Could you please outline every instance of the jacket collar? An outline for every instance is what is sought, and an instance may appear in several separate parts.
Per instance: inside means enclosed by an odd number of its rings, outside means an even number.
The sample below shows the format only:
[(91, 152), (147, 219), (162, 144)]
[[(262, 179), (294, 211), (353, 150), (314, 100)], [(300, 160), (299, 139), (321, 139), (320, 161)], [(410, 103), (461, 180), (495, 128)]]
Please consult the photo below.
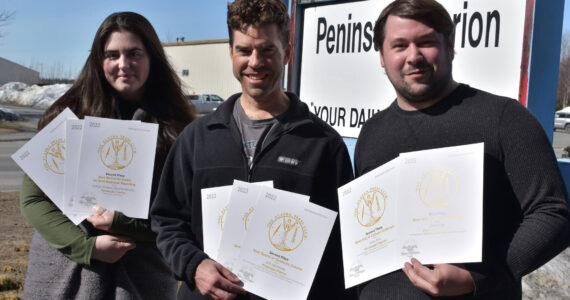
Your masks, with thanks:
[[(294, 94), (289, 92), (285, 92), (290, 101), (290, 106), (284, 113), (276, 117), (276, 118), (281, 125), (283, 130), (289, 130), (301, 125), (312, 123), (309, 110), (306, 104), (300, 101), (300, 99)], [(230, 128), (230, 122), (232, 122), (233, 108), (237, 100), (241, 96), (241, 92), (231, 96), (212, 113), (210, 119), (207, 123), (207, 126), (223, 125)]]

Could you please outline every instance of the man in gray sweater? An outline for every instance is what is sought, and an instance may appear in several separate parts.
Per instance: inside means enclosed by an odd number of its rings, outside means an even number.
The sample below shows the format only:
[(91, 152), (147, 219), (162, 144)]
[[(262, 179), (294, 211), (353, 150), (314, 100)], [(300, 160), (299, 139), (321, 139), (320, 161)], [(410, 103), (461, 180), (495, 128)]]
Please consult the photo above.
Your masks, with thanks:
[(521, 299), (521, 277), (539, 267), (568, 246), (570, 231), (567, 193), (551, 146), (542, 128), (533, 116), (515, 100), (497, 96), (453, 81), (452, 74), (454, 24), (446, 10), (434, 0), (396, 0), (386, 7), (379, 16), (374, 29), (374, 42), (380, 52), (381, 63), (397, 94), (396, 100), (386, 109), (377, 114), (363, 126), (355, 150), (355, 167), (357, 177), (396, 157), (399, 153), (427, 149), (485, 142), (484, 183), (483, 263), (423, 265), (416, 258), (405, 264), (402, 269), (359, 285), (359, 299), (431, 299), (435, 297), (450, 296), (455, 299)]

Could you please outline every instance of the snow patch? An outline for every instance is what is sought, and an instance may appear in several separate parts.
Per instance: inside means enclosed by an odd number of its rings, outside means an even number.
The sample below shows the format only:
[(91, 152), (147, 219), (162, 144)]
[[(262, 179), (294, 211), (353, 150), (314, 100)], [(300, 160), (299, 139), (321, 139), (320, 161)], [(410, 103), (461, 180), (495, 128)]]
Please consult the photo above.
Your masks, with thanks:
[(29, 106), (46, 108), (50, 106), (70, 88), (72, 84), (58, 84), (42, 86), (35, 85), (29, 86), (27, 84), (19, 82), (11, 82), (5, 84), (0, 87), (0, 103), (10, 104), (24, 106)]

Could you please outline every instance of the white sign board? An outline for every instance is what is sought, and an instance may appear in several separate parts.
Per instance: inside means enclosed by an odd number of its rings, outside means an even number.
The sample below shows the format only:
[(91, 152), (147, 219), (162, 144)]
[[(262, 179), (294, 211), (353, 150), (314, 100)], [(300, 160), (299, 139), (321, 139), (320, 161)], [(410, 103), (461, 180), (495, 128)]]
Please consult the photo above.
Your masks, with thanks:
[[(357, 137), (364, 122), (374, 114), (390, 105), (395, 98), (395, 93), (381, 65), (378, 51), (374, 49), (372, 38), (374, 24), (382, 10), (392, 0), (372, 0), (356, 2), (308, 7), (304, 11), (302, 54), (299, 97), (309, 105), (310, 110), (337, 130), (344, 137)], [(455, 58), (453, 62), (453, 76), (456, 81), (500, 95), (517, 99), (519, 94), (523, 45), (526, 0), (481, 0), (473, 1), (441, 0), (440, 2), (449, 12), (456, 25), (455, 44)]]

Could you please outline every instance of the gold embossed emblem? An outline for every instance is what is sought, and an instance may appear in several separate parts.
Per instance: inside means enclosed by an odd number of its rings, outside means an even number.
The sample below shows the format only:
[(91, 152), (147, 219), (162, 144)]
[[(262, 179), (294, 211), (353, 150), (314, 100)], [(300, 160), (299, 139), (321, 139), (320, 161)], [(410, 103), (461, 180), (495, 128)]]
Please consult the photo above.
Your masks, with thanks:
[(425, 173), (417, 186), (417, 191), (420, 199), (423, 204), (431, 208), (438, 208), (446, 205), (455, 198), (458, 187), (458, 180), (456, 174), (452, 169), (445, 167), (440, 167), (436, 168), (432, 168)]
[(376, 224), (382, 217), (385, 211), (387, 195), (383, 190), (377, 187), (373, 187), (363, 193), (357, 203), (357, 206), (355, 210), (355, 215), (360, 225), (367, 227), (370, 227)]
[(107, 168), (114, 170), (120, 170), (125, 168), (130, 165), (136, 153), (136, 149), (134, 145), (128, 137), (122, 136), (112, 136), (107, 138), (106, 138), (98, 148), (99, 155), (102, 162)]
[(254, 207), (250, 207), (248, 211), (244, 213), (244, 214), (242, 218), (244, 222), (244, 227), (247, 232), (247, 227), (249, 220), (250, 216), (254, 211)]
[(224, 217), (228, 209), (229, 204), (225, 206), (224, 207), (220, 212), (220, 215), (218, 217), (218, 224), (220, 227), (221, 231), (223, 231), (224, 219)]
[(271, 244), (277, 249), (283, 251), (291, 251), (299, 247), (307, 236), (307, 230), (301, 218), (295, 215), (292, 215), (288, 213), (282, 213), (273, 218), (268, 225), (269, 229), (268, 233)]
[(45, 149), (43, 153), (43, 160), (44, 166), (47, 170), (52, 172), (56, 174), (64, 174), (65, 150), (66, 148), (65, 143), (65, 139), (56, 139), (49, 144)]

